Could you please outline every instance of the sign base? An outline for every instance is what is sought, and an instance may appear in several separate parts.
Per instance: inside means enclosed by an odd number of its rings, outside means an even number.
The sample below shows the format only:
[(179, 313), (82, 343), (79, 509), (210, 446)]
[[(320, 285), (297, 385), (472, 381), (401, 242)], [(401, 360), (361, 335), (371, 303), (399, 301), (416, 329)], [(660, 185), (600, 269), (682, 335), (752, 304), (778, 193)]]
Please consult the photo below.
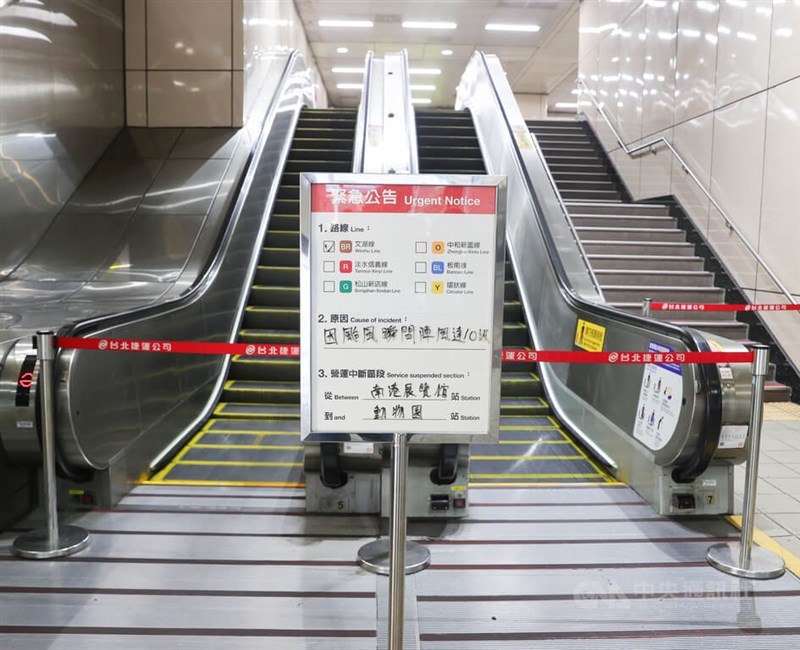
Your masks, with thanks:
[[(357, 559), (359, 565), (367, 571), (380, 575), (390, 575), (390, 543), (388, 539), (381, 539), (366, 544), (358, 550)], [(406, 542), (405, 574), (410, 575), (422, 571), (431, 564), (431, 552), (424, 546), (414, 542)]]
[(751, 559), (747, 568), (739, 567), (740, 542), (729, 542), (714, 545), (709, 548), (706, 558), (710, 565), (721, 571), (738, 577), (754, 579), (771, 579), (779, 577), (784, 574), (785, 568), (784, 560), (774, 553), (754, 545), (751, 550)]
[(70, 555), (86, 548), (89, 544), (90, 538), (88, 532), (80, 527), (72, 526), (60, 526), (55, 544), (51, 544), (47, 528), (36, 529), (25, 533), (16, 538), (12, 546), (12, 552), (17, 556), (28, 559), (51, 559)]

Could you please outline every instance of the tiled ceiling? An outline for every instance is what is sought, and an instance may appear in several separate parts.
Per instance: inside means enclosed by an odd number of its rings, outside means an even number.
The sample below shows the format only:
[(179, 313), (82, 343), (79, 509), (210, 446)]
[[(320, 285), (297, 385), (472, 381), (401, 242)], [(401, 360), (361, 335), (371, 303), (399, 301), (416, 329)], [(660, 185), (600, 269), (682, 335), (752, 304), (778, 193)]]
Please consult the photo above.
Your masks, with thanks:
[[(449, 107), (453, 105), (456, 86), (472, 53), (476, 50), (499, 56), (515, 93), (548, 93), (557, 88), (564, 97), (557, 97), (558, 101), (570, 101), (568, 80), (576, 75), (578, 52), (578, 0), (296, 0), (296, 5), (323, 79), (332, 106), (355, 106), (359, 98), (359, 91), (337, 89), (339, 83), (359, 83), (362, 77), (356, 73), (332, 73), (334, 67), (361, 68), (367, 51), (373, 50), (377, 56), (407, 48), (411, 68), (437, 68), (443, 72), (435, 76), (412, 76), (412, 84), (435, 85), (435, 90), (412, 91), (413, 97), (430, 98), (432, 106)], [(540, 26), (539, 32), (486, 31), (486, 23), (534, 24)], [(445, 21), (458, 24), (456, 29), (409, 29), (402, 26), (403, 21)], [(370, 20), (375, 24), (372, 28), (324, 27), (318, 25), (319, 20)], [(451, 56), (442, 55), (442, 50), (452, 50)], [(336, 52), (341, 48), (348, 48), (346, 53)]]

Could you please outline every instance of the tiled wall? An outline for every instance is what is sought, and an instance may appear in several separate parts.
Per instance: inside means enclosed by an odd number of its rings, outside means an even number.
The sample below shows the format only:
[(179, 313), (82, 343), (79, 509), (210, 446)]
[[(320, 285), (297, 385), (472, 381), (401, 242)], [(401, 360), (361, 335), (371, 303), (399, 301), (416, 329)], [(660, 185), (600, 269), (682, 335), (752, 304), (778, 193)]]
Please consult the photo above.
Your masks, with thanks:
[(309, 64), (313, 63), (303, 29), (291, 0), (125, 0), (127, 119), (129, 126), (170, 127), (197, 127), (241, 126), (248, 111), (248, 100), (254, 98), (267, 75), (266, 65), (276, 63), (276, 56), (294, 48), (303, 51)]
[(46, 3), (27, 1), (0, 5), (0, 104), (0, 280), (7, 276), (25, 257), (124, 123), (122, 0), (51, 0)]
[[(581, 3), (579, 72), (630, 147), (663, 135), (676, 146), (703, 183), (793, 294), (800, 298), (800, 71), (800, 0), (706, 0), (671, 2), (664, 0), (629, 1), (585, 0)], [(588, 115), (636, 199), (675, 193), (753, 301), (776, 302), (775, 286), (693, 183), (666, 151), (630, 159), (621, 149), (587, 97), (582, 99), (580, 109)], [(800, 315), (766, 315), (770, 325), (796, 364), (800, 366)]]

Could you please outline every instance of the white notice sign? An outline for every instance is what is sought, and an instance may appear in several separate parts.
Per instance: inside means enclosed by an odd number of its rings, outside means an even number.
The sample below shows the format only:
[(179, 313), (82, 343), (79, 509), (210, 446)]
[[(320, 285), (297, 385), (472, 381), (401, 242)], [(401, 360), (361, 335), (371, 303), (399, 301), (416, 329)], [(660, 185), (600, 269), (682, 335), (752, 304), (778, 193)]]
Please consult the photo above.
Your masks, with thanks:
[(301, 231), (308, 237), (307, 268), (303, 268), (302, 365), (304, 376), (302, 434), (368, 434), (411, 433), (481, 435), (496, 431), (499, 405), (499, 367), (502, 312), (503, 243), (497, 211), (499, 179), (487, 178), (491, 185), (449, 185), (416, 184), (420, 177), (408, 177), (411, 184), (363, 183), (364, 176), (352, 176), (348, 182), (313, 182), (304, 196), (311, 209), (303, 208)]
[(652, 363), (645, 365), (634, 427), (634, 436), (652, 450), (660, 450), (669, 442), (676, 428), (682, 404), (683, 382), (680, 365), (668, 362), (674, 354), (674, 350), (652, 341), (648, 345), (648, 353), (662, 354), (668, 361), (664, 363)]

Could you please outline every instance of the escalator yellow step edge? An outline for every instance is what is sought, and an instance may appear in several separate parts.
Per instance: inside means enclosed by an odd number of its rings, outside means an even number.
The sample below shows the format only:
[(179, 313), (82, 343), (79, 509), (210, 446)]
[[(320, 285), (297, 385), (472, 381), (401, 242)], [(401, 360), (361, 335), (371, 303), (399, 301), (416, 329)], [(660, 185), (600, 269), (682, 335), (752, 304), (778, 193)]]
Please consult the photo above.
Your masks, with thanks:
[(469, 474), (470, 481), (477, 479), (508, 479), (512, 478), (527, 479), (535, 479), (539, 478), (546, 479), (595, 478), (603, 478), (603, 475), (594, 473), (561, 473), (517, 474), (504, 473), (500, 474)]
[(268, 461), (231, 461), (215, 460), (211, 461), (197, 460), (176, 461), (176, 465), (207, 466), (245, 467), (302, 467), (304, 463), (294, 462)]
[(300, 310), (299, 308), (281, 307), (271, 307), (251, 306), (246, 307), (246, 311), (254, 312), (269, 313), (294, 313), (299, 314)]
[(152, 479), (141, 482), (145, 485), (163, 485), (186, 486), (223, 487), (264, 487), (287, 488), (304, 488), (306, 483), (292, 482), (267, 482), (245, 481), (230, 481), (192, 480), (172, 480), (168, 479), (162, 480), (157, 480)]
[(196, 449), (223, 449), (270, 450), (286, 450), (297, 451), (305, 449), (302, 445), (272, 445), (246, 444), (229, 444), (207, 443), (197, 443), (192, 447)]
[(300, 388), (276, 388), (270, 388), (240, 387), (233, 386), (234, 383), (238, 382), (249, 381), (247, 380), (226, 380), (224, 388), (225, 390), (236, 391), (261, 392), (284, 393), (300, 393)]

